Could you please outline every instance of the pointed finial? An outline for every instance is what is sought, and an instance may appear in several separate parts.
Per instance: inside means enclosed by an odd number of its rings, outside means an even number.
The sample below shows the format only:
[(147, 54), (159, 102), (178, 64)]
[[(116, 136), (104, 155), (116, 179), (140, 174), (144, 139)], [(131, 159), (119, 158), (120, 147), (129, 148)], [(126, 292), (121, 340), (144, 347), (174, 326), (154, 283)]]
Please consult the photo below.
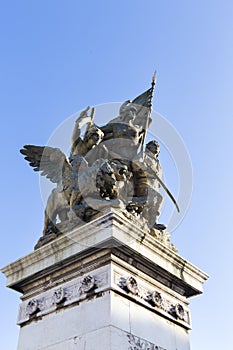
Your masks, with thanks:
[(155, 86), (156, 82), (156, 69), (152, 78), (152, 86)]

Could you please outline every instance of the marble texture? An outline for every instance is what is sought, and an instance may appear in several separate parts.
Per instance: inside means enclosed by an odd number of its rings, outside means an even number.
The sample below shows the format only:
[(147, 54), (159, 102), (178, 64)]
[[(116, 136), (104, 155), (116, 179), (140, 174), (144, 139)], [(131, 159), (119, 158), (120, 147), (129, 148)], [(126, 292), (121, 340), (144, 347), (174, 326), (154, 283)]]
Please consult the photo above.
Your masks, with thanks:
[(133, 350), (141, 349), (160, 350), (189, 350), (189, 331), (191, 327), (191, 320), (188, 297), (202, 293), (203, 283), (208, 278), (206, 274), (150, 235), (134, 222), (116, 210), (110, 210), (93, 221), (62, 236), (2, 269), (7, 278), (7, 286), (22, 293), (17, 322), (20, 326), (18, 350), (49, 350), (80, 349), (86, 350), (101, 349), (118, 350), (122, 349)]

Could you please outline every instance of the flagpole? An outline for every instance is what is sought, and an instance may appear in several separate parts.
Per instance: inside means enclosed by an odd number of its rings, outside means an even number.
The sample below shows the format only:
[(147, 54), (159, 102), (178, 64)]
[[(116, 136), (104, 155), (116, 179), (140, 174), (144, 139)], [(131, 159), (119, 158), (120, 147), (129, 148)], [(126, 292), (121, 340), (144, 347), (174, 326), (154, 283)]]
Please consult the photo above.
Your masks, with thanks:
[(147, 116), (145, 128), (141, 145), (141, 153), (143, 150), (143, 148), (146, 136), (146, 132), (149, 126), (149, 120), (152, 110), (152, 101), (155, 87), (156, 83), (156, 69), (152, 78), (151, 89), (151, 97), (150, 106), (150, 110)]

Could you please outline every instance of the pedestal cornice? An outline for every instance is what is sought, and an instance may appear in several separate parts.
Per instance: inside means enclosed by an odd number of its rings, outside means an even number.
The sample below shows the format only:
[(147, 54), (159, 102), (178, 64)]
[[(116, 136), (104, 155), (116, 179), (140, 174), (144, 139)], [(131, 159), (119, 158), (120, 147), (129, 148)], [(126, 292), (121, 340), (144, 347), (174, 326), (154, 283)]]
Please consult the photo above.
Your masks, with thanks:
[(17, 260), (3, 268), (2, 271), (7, 277), (7, 286), (20, 292), (24, 292), (24, 285), (29, 279), (32, 284), (32, 279), (40, 279), (42, 275), (45, 277), (72, 264), (73, 261), (80, 260), (104, 250), (126, 261), (149, 273), (149, 271), (164, 284), (169, 284), (179, 285), (180, 293), (189, 297), (201, 293), (203, 283), (208, 277), (206, 274), (150, 235), (145, 231), (123, 215), (122, 213), (114, 210), (109, 210), (106, 214), (83, 226), (79, 227), (68, 233), (62, 236), (22, 258)]

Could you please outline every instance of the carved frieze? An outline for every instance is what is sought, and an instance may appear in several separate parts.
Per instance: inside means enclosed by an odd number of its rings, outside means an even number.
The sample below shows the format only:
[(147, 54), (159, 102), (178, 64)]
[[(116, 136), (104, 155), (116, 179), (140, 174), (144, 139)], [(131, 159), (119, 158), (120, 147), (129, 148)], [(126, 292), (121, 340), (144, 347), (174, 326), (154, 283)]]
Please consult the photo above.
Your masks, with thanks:
[(144, 304), (151, 305), (157, 312), (161, 312), (164, 316), (164, 312), (169, 318), (171, 317), (177, 321), (182, 321), (190, 326), (190, 319), (189, 312), (184, 306), (179, 303), (174, 303), (174, 300), (170, 299), (167, 295), (162, 293), (157, 290), (153, 290), (145, 289), (145, 286), (140, 285), (140, 283), (132, 276), (125, 277), (121, 276), (117, 276), (115, 279), (116, 284), (129, 295), (131, 294), (133, 298), (134, 297), (141, 299)]
[[(56, 311), (57, 308), (64, 307), (77, 302), (83, 300), (91, 295), (89, 292), (93, 293), (103, 291), (112, 287), (108, 283), (108, 270), (100, 270), (100, 272), (95, 271), (94, 275), (89, 273), (70, 282), (63, 283), (60, 287), (55, 287), (42, 293), (38, 296), (22, 303), (19, 310), (18, 324), (21, 324), (30, 320), (32, 316), (34, 318)], [(188, 328), (190, 328), (190, 319), (189, 312), (185, 306), (178, 299), (170, 298), (168, 294), (159, 289), (151, 289), (151, 285), (144, 284), (139, 279), (132, 276), (121, 276), (118, 271), (114, 271), (114, 283), (125, 293), (144, 305), (153, 309), (158, 313), (159, 313), (182, 324)]]
[(38, 317), (55, 311), (60, 306), (65, 307), (80, 300), (84, 300), (86, 297), (88, 292), (91, 291), (105, 289), (108, 282), (108, 275), (107, 271), (103, 272), (100, 272), (94, 276), (89, 274), (84, 277), (80, 277), (75, 279), (72, 283), (70, 282), (65, 283), (60, 287), (54, 288), (46, 291), (42, 293), (36, 298), (24, 302), (20, 305), (19, 310), (18, 323), (19, 325), (30, 320), (33, 315), (33, 319), (38, 316)]
[(129, 333), (127, 335), (128, 341), (130, 345), (128, 348), (128, 350), (168, 350), (158, 345), (156, 345), (146, 340)]

